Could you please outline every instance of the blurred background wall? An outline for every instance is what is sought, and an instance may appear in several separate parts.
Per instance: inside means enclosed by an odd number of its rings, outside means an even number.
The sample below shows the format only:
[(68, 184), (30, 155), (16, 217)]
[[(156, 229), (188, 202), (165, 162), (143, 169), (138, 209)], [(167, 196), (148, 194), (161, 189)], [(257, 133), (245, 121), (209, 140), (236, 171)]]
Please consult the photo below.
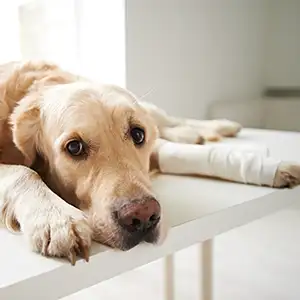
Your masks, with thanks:
[(174, 114), (201, 118), (205, 118), (209, 104), (215, 101), (225, 101), (229, 100), (250, 101), (259, 99), (263, 89), (264, 39), (265, 30), (266, 2), (259, 0), (235, 0), (225, 1), (219, 0), (211, 1), (207, 0), (193, 1), (168, 0), (164, 1), (157, 0), (147, 1), (132, 0), (127, 2), (126, 10), (127, 14), (127, 78), (128, 86), (139, 94), (153, 88), (153, 93), (149, 94), (149, 99)]
[(0, 60), (40, 58), (48, 59), (58, 63), (72, 71), (79, 72), (96, 80), (112, 82), (127, 86), (139, 96), (147, 95), (146, 99), (177, 115), (198, 118), (230, 118), (241, 122), (244, 126), (288, 130), (300, 130), (300, 123), (298, 119), (300, 90), (300, 61), (297, 56), (300, 51), (300, 1), (296, 0), (186, 0), (153, 0), (149, 1), (133, 0), (84, 0), (29, 0), (9, 1), (1, 0), (0, 5), (0, 32), (5, 38), (5, 46), (0, 53)]

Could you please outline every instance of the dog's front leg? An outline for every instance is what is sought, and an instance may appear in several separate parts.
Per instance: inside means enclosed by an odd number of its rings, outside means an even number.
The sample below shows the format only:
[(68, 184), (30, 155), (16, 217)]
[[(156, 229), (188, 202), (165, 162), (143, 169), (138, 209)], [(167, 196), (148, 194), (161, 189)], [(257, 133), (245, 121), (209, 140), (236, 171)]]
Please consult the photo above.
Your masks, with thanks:
[(20, 230), (24, 233), (32, 249), (33, 250), (47, 256), (68, 257), (72, 264), (75, 264), (76, 254), (82, 255), (87, 261), (89, 256), (89, 249), (91, 242), (91, 231), (83, 212), (68, 204), (55, 194), (46, 186), (37, 173), (25, 166), (0, 165), (0, 218), (8, 229), (15, 231)]
[(194, 175), (215, 177), (237, 182), (275, 187), (292, 187), (300, 184), (300, 164), (284, 162), (267, 156), (265, 153), (260, 153), (256, 151), (243, 151), (227, 146), (196, 145), (180, 144), (158, 139), (152, 158), (152, 167), (157, 168), (163, 173), (187, 175)]

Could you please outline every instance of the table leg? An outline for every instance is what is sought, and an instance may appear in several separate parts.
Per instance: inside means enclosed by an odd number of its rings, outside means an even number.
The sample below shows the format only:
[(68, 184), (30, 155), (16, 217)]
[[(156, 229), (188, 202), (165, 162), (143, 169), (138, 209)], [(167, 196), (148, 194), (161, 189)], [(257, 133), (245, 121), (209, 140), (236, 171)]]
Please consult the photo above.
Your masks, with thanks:
[(165, 257), (164, 258), (164, 300), (174, 300), (175, 296), (174, 295), (174, 262), (173, 255), (169, 255)]
[(202, 279), (202, 284), (199, 285), (199, 288), (200, 300), (212, 300), (213, 298), (213, 240), (208, 240), (199, 245), (199, 274)]

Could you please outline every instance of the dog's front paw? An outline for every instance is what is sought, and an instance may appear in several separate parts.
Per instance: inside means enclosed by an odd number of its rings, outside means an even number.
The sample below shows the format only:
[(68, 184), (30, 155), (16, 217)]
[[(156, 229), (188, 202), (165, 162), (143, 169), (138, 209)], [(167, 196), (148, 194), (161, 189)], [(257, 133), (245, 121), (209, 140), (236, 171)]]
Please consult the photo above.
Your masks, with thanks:
[(67, 257), (73, 265), (75, 264), (77, 255), (83, 256), (87, 262), (89, 258), (89, 250), (91, 243), (91, 231), (86, 218), (83, 213), (83, 212), (65, 203), (61, 203), (61, 205), (45, 205), (44, 209), (38, 209), (27, 217), (24, 226), (23, 231), (33, 250), (46, 256)]
[(242, 127), (239, 123), (232, 121), (224, 119), (219, 119), (221, 120), (213, 120), (213, 129), (220, 135), (226, 137), (234, 137), (241, 131)]
[(286, 187), (291, 188), (296, 186), (300, 184), (300, 164), (294, 163), (281, 163), (279, 166), (275, 175), (274, 184), (273, 186), (277, 188), (284, 188)]

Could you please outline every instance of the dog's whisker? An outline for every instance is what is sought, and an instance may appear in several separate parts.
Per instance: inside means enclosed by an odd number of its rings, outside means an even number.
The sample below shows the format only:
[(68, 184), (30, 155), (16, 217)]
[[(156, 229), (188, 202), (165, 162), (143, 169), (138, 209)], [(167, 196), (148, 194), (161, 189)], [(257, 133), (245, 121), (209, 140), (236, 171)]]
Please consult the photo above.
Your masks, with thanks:
[(108, 244), (112, 242), (115, 236), (118, 231), (116, 228), (114, 231), (113, 229), (113, 231), (109, 233), (108, 237), (103, 241), (100, 243), (104, 244)]
[(153, 87), (149, 89), (146, 93), (139, 97), (139, 100), (142, 100), (148, 96), (154, 91), (154, 87)]

